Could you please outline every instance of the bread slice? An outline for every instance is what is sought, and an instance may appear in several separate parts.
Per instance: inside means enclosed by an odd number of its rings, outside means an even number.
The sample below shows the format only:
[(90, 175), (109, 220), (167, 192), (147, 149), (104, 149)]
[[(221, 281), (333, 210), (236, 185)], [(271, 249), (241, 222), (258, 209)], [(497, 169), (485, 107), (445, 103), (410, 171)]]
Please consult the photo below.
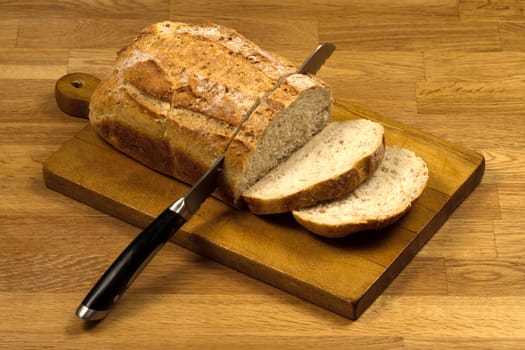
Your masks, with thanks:
[(229, 148), (225, 158), (224, 179), (228, 182), (226, 187), (235, 190), (231, 195), (236, 201), (237, 206), (242, 206), (241, 194), (277, 165), (305, 143), (328, 124), (331, 118), (332, 99), (330, 89), (320, 80), (314, 76), (299, 74), (294, 74), (284, 79), (279, 87), (264, 97), (261, 103), (250, 116)]
[(311, 231), (320, 235), (333, 238), (342, 237), (360, 231), (383, 228), (395, 222), (410, 208), (412, 203), (421, 195), (428, 181), (428, 170), (424, 161), (409, 150), (390, 146), (385, 149), (384, 159), (381, 165), (369, 179), (352, 192), (338, 199), (320, 204), (313, 207), (293, 211), (293, 215), (299, 224)]
[(256, 214), (266, 214), (281, 213), (296, 209), (314, 205), (322, 201), (336, 198), (354, 189), (376, 170), (383, 157), (384, 149), (384, 128), (378, 123), (363, 119), (331, 123), (283, 162), (243, 193), (243, 198), (252, 212)]
[[(209, 168), (226, 148), (237, 127), (246, 122), (227, 155), (220, 179), (219, 193), (229, 204), (241, 206), (240, 195), (243, 189), (275, 165), (276, 159), (265, 159), (251, 154), (263, 154), (274, 149), (270, 146), (274, 137), (280, 137), (284, 157), (325, 125), (329, 118), (332, 99), (330, 89), (319, 79), (310, 76), (292, 77), (297, 67), (287, 59), (264, 50), (231, 28), (209, 23), (200, 25), (166, 21), (151, 25), (142, 31), (135, 40), (119, 51), (112, 73), (95, 89), (90, 102), (90, 123), (98, 134), (116, 148), (136, 160), (160, 172), (192, 184)], [(260, 100), (264, 100), (260, 108), (247, 120), (247, 114)], [(296, 119), (301, 125), (294, 129), (291, 119)], [(315, 111), (300, 118), (307, 109)], [(282, 87), (272, 90), (282, 82)]]

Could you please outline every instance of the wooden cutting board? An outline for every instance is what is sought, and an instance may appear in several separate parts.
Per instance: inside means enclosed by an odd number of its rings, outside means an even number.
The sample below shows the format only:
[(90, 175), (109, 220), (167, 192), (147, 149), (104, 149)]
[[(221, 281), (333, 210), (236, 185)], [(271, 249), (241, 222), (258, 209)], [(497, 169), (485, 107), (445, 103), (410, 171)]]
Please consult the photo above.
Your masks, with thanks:
[[(430, 176), (427, 188), (406, 216), (389, 228), (376, 232), (365, 232), (337, 240), (320, 238), (301, 228), (289, 214), (258, 217), (246, 211), (233, 209), (215, 198), (209, 198), (194, 217), (174, 237), (173, 242), (311, 302), (352, 319), (357, 319), (380, 294), (432, 236), (452, 212), (480, 182), (484, 171), (484, 158), (480, 154), (385, 118), (339, 100), (334, 106), (334, 119), (368, 118), (384, 124), (387, 145), (397, 145), (413, 150), (427, 162)], [(144, 227), (176, 198), (184, 194), (189, 187), (173, 179), (154, 172), (115, 150), (99, 138), (90, 126), (88, 125), (45, 161), (43, 172), (45, 182), (48, 187), (139, 227)]]

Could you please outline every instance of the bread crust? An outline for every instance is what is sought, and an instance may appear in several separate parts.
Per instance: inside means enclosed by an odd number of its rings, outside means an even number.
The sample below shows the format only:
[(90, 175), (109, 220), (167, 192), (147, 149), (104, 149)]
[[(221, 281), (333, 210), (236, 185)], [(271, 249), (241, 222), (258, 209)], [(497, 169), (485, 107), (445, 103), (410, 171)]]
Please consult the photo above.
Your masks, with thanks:
[(270, 199), (270, 200), (248, 195), (243, 195), (243, 198), (251, 212), (259, 215), (268, 214), (282, 213), (302, 208), (313, 206), (322, 201), (332, 200), (352, 191), (356, 188), (371, 175), (372, 175), (379, 166), (383, 158), (385, 149), (385, 142), (383, 137), (374, 152), (363, 158), (347, 171), (320, 182), (314, 184), (302, 190), (289, 195)]
[[(117, 87), (115, 81), (109, 79), (101, 84), (92, 97), (90, 120), (91, 124), (99, 135), (123, 153), (153, 169), (176, 178), (187, 183), (194, 183), (217, 158), (226, 146), (229, 134), (218, 132), (214, 133), (210, 131), (203, 136), (203, 131), (190, 125), (183, 124), (169, 118), (170, 113), (158, 108), (147, 108), (152, 106), (138, 102), (124, 90)], [(187, 144), (193, 146), (188, 150)], [(99, 107), (103, 112), (98, 113)]]
[(318, 222), (307, 220), (292, 212), (295, 220), (304, 228), (311, 232), (328, 238), (342, 238), (351, 234), (369, 230), (378, 230), (389, 226), (393, 224), (403, 217), (410, 208), (411, 204), (403, 210), (403, 211), (392, 216), (360, 223), (342, 223), (337, 225), (319, 224)]
[[(154, 24), (144, 29), (134, 41), (119, 52), (115, 66), (117, 72), (122, 73), (122, 80), (136, 87), (144, 94), (170, 100), (173, 108), (178, 107), (201, 113), (233, 125), (238, 125), (251, 106), (282, 78), (294, 72), (295, 65), (283, 57), (263, 50), (233, 29), (210, 23), (196, 25), (177, 22), (166, 21)], [(126, 80), (135, 76), (139, 78)]]

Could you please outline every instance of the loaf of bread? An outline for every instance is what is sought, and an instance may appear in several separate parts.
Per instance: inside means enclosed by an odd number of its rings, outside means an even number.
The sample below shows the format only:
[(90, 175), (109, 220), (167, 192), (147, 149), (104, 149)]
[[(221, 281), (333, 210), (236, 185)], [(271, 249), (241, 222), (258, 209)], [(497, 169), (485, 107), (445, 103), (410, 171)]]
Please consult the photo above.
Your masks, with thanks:
[(94, 91), (90, 104), (90, 123), (99, 135), (125, 154), (160, 172), (192, 185), (226, 151), (225, 159), (216, 194), (233, 206), (240, 207), (246, 202), (254, 213), (263, 214), (291, 211), (298, 222), (310, 231), (329, 237), (339, 237), (362, 230), (383, 227), (396, 221), (421, 193), (428, 179), (428, 171), (424, 162), (410, 151), (384, 146), (382, 125), (366, 120), (331, 122), (332, 97), (329, 87), (315, 76), (295, 74), (297, 67), (285, 58), (265, 51), (232, 29), (213, 24), (196, 25), (166, 21), (152, 25), (143, 30), (136, 39), (118, 53), (113, 72)]
[(428, 181), (428, 170), (425, 162), (409, 150), (397, 147), (387, 146), (385, 152), (383, 161), (374, 174), (356, 189), (348, 194), (332, 201), (325, 202), (313, 207), (293, 211), (294, 218), (304, 227), (310, 231), (326, 237), (335, 238), (342, 237), (360, 231), (383, 228), (395, 222), (410, 208), (412, 204), (422, 193)]
[[(285, 58), (265, 51), (232, 29), (213, 24), (196, 25), (166, 21), (149, 26), (131, 43), (119, 52), (113, 71), (108, 78), (102, 81), (93, 94), (90, 103), (90, 122), (99, 135), (120, 151), (156, 170), (190, 184), (194, 183), (214, 162), (225, 149), (238, 126), (244, 124), (226, 154), (223, 172), (219, 180), (219, 194), (230, 204), (242, 206), (241, 193), (284, 158), (324, 127), (329, 120), (332, 99), (329, 87), (314, 76), (293, 74), (298, 68)], [(260, 105), (252, 114), (247, 113), (260, 101)]]
[(282, 213), (297, 209), (314, 205), (321, 201), (334, 199), (355, 189), (375, 171), (383, 159), (384, 149), (384, 128), (378, 123), (363, 119), (336, 122), (332, 122), (283, 162), (243, 193), (243, 198), (252, 212), (258, 214), (269, 214)]

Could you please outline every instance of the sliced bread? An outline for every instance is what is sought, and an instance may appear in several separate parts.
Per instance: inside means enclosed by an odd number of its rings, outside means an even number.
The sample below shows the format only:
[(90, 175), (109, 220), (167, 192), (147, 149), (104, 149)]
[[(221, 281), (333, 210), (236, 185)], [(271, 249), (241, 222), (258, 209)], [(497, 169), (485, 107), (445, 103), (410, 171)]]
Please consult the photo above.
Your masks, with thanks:
[(384, 149), (384, 128), (378, 123), (363, 119), (336, 122), (332, 122), (289, 157), (243, 193), (243, 198), (251, 211), (256, 214), (268, 214), (281, 213), (314, 205), (319, 202), (336, 198), (353, 190), (377, 169), (383, 157)]
[(373, 229), (380, 229), (397, 221), (410, 207), (413, 202), (420, 196), (428, 181), (428, 170), (424, 161), (409, 150), (401, 148), (388, 146), (385, 150), (383, 162), (374, 174), (354, 191), (336, 200), (325, 202), (313, 207), (293, 211), (293, 215), (298, 223), (310, 231), (320, 235), (333, 238), (342, 237), (355, 232)]
[[(134, 159), (158, 171), (190, 184), (198, 180), (225, 150), (237, 127), (243, 125), (227, 152), (216, 195), (233, 206), (242, 206), (241, 192), (326, 125), (329, 119), (332, 102), (331, 91), (327, 85), (314, 76), (292, 74), (298, 69), (290, 60), (264, 50), (231, 28), (209, 23), (200, 25), (165, 21), (148, 26), (128, 45), (119, 51), (113, 71), (95, 90), (90, 101), (90, 122), (95, 131), (117, 149)], [(262, 99), (263, 101), (253, 114), (247, 115)]]
[(315, 76), (300, 74), (293, 74), (282, 81), (281, 85), (262, 99), (261, 103), (242, 126), (240, 131), (231, 144), (226, 154), (223, 178), (228, 186), (221, 186), (235, 190), (231, 195), (235, 200), (238, 206), (242, 205), (241, 194), (267, 173), (305, 143), (328, 124), (331, 118), (332, 98), (330, 88)]

